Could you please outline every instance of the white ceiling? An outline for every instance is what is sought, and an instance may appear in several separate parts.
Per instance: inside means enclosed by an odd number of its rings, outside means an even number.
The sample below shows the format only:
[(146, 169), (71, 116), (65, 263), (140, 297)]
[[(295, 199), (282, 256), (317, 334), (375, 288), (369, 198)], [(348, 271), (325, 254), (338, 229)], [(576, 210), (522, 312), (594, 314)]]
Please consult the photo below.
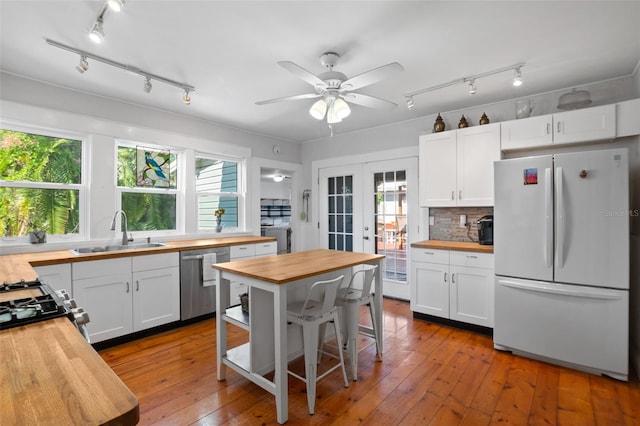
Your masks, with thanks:
[[(168, 111), (288, 140), (301, 142), (329, 136), (327, 124), (311, 118), (307, 112), (313, 99), (257, 106), (256, 101), (312, 92), (312, 87), (275, 63), (287, 59), (316, 74), (325, 71), (318, 58), (324, 51), (335, 51), (342, 56), (335, 69), (350, 77), (397, 60), (406, 70), (390, 78), (359, 90), (399, 104), (391, 113), (352, 105), (352, 115), (334, 127), (334, 133), (344, 133), (431, 114), (631, 75), (640, 60), (640, 1), (467, 1), (188, 1), (126, 0), (126, 8), (121, 13), (107, 13), (104, 21), (105, 41), (100, 45), (93, 44), (86, 35), (105, 2), (101, 1), (75, 0), (66, 1), (0, 0), (0, 68), (5, 71), (85, 92)], [(181, 90), (156, 81), (150, 94), (143, 91), (144, 78), (94, 61), (83, 75), (74, 70), (80, 56), (46, 44), (45, 37), (177, 81), (197, 87), (190, 106), (183, 105)], [(497, 69), (523, 61), (525, 84), (517, 90), (510, 86), (512, 71), (476, 80), (478, 93), (470, 97), (464, 84), (416, 96), (414, 110), (406, 107), (405, 94), (464, 77)]]

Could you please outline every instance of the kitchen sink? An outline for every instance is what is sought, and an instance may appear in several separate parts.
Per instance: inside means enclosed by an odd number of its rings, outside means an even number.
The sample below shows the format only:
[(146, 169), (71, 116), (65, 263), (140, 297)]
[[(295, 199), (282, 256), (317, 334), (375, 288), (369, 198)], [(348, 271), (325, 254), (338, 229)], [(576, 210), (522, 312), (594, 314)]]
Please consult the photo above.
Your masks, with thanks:
[(155, 242), (157, 243), (136, 243), (125, 245), (112, 245), (100, 246), (86, 247), (74, 249), (70, 249), (71, 253), (76, 255), (85, 254), (91, 254), (124, 250), (130, 250), (150, 248), (154, 248), (163, 247), (167, 244)]

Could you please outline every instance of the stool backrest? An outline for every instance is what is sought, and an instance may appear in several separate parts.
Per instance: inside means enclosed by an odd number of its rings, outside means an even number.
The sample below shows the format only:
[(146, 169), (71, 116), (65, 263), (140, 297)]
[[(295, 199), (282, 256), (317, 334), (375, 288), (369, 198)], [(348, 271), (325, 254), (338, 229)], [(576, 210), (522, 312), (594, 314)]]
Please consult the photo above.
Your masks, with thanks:
[[(309, 304), (318, 301), (322, 303), (320, 315), (323, 315), (329, 312), (334, 308), (338, 289), (345, 275), (341, 275), (331, 280), (324, 280), (313, 283), (308, 292), (300, 314), (304, 315), (306, 310), (310, 308)], [(316, 295), (319, 297), (314, 298)]]
[[(363, 268), (357, 271), (353, 274), (349, 283), (348, 288), (357, 288), (362, 290), (362, 295), (363, 297), (367, 295), (371, 292), (371, 288), (378, 266), (370, 266), (368, 265)], [(355, 286), (356, 279), (360, 279), (361, 277), (362, 286)]]

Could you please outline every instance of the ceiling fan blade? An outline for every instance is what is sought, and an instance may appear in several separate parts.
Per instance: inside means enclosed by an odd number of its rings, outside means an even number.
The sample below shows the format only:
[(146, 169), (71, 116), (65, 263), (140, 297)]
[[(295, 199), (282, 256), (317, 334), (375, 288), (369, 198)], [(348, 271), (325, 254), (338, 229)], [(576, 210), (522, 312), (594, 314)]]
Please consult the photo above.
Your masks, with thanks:
[(387, 78), (398, 72), (405, 70), (399, 63), (393, 62), (355, 76), (343, 82), (340, 86), (340, 91), (349, 91), (356, 90)]
[(344, 99), (348, 102), (359, 105), (371, 108), (387, 110), (392, 110), (398, 105), (394, 103), (380, 98), (369, 95), (362, 94), (356, 93), (347, 93), (342, 95)]
[(321, 96), (321, 94), (309, 93), (311, 94), (306, 94), (290, 96), (285, 97), (266, 100), (256, 102), (256, 105), (261, 105), (280, 102), (297, 100), (306, 99), (317, 98)]
[(277, 63), (284, 68), (300, 78), (306, 82), (317, 88), (326, 88), (326, 83), (316, 76), (300, 66), (290, 61), (281, 61)]

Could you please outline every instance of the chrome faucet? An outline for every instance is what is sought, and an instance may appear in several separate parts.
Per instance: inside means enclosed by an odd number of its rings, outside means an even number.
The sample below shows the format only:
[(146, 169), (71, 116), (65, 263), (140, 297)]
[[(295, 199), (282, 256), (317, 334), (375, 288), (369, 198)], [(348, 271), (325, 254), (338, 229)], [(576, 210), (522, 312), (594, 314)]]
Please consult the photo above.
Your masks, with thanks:
[(129, 239), (128, 235), (127, 222), (127, 218), (125, 213), (123, 210), (120, 210), (116, 211), (113, 217), (110, 230), (115, 230), (116, 228), (116, 219), (119, 212), (122, 216), (122, 245), (123, 245), (127, 246), (129, 241), (133, 241), (133, 239)]

